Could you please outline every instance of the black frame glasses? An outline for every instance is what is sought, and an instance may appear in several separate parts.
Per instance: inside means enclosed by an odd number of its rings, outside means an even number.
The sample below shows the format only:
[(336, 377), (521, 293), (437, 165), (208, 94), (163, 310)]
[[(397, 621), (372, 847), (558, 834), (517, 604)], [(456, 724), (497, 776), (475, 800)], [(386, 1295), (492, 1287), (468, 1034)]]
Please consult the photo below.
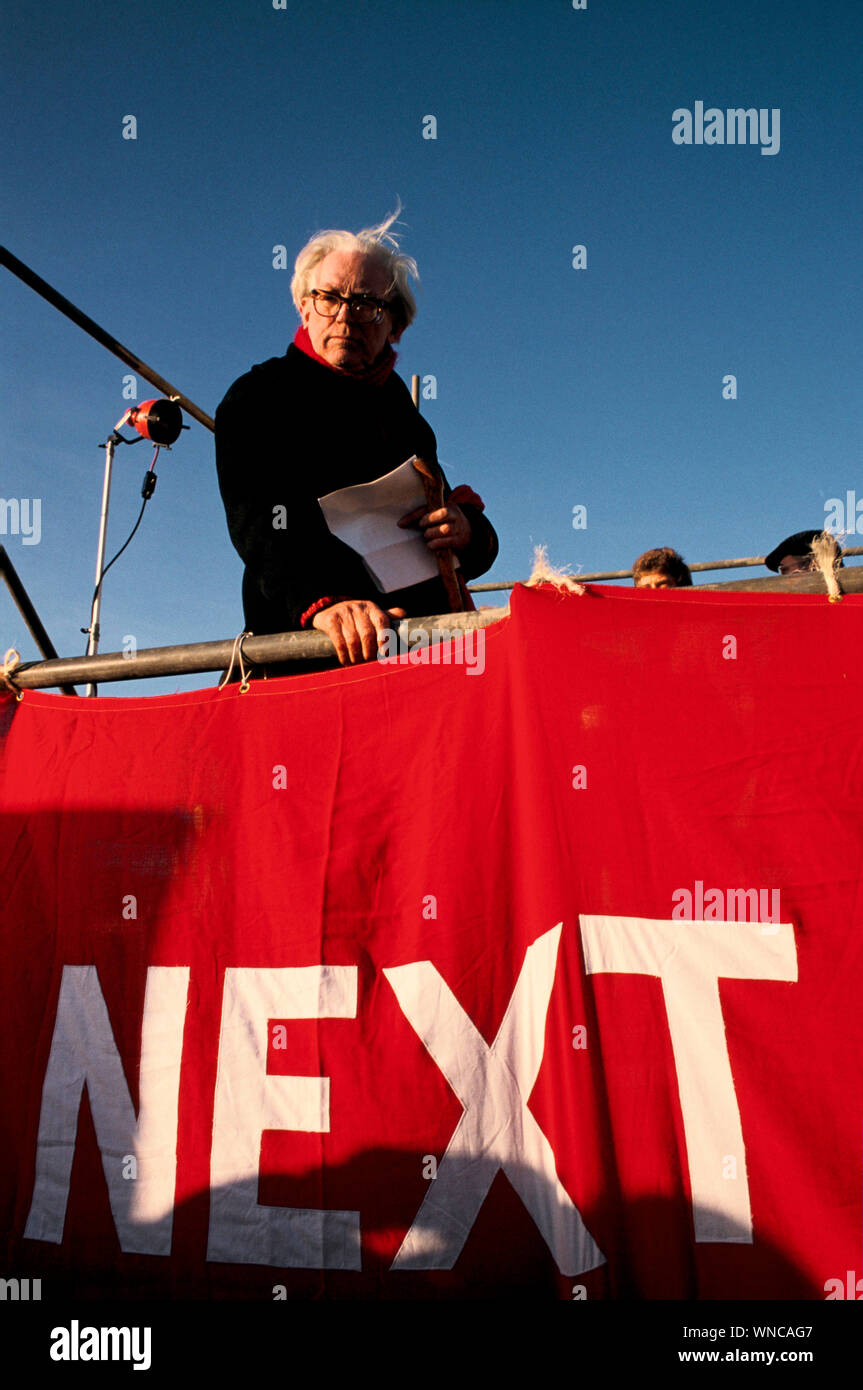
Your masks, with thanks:
[(376, 324), (381, 321), (385, 310), (390, 307), (390, 301), (383, 300), (367, 295), (354, 295), (344, 296), (333, 290), (323, 290), (313, 289), (308, 294), (313, 300), (315, 309), (321, 316), (331, 319), (336, 318), (342, 304), (347, 305), (349, 317), (356, 323), (364, 325)]

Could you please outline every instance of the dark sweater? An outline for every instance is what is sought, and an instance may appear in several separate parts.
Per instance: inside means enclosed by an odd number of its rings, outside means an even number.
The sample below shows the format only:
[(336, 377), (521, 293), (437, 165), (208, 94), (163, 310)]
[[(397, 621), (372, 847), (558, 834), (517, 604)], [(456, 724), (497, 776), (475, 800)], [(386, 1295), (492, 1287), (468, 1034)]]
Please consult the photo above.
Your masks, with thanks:
[[(447, 612), (449, 607), (441, 579), (435, 579), (382, 595), (357, 553), (330, 533), (316, 498), (340, 488), (371, 481), (393, 470), (414, 454), (436, 463), (436, 443), (433, 431), (415, 408), (405, 383), (393, 372), (383, 385), (373, 385), (329, 369), (291, 345), (286, 355), (255, 366), (229, 388), (215, 415), (216, 458), (220, 488), (232, 542), (245, 563), (243, 598), (246, 629), (257, 634), (298, 630), (303, 612), (324, 595), (373, 600), (384, 608), (403, 607), (410, 616)], [(469, 547), (459, 553), (461, 568), (469, 580), (492, 566), (498, 550), (496, 533), (477, 507), (462, 506), (473, 531)], [(272, 525), (277, 506), (286, 509), (284, 528)], [(444, 478), (445, 497), (451, 491)]]

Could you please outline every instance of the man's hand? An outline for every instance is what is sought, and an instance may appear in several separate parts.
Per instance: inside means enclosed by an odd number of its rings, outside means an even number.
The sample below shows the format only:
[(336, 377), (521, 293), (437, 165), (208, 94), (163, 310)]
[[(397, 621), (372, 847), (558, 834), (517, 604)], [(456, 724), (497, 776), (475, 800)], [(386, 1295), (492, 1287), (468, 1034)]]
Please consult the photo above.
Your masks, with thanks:
[(397, 608), (384, 611), (371, 601), (361, 600), (344, 600), (317, 613), (312, 620), (312, 627), (326, 634), (335, 646), (341, 665), (357, 664), (375, 659), (378, 651), (378, 639), (391, 627), (387, 617), (402, 618), (406, 616), (405, 610)]
[(471, 536), (470, 524), (466, 516), (459, 506), (451, 504), (430, 512), (424, 507), (420, 507), (401, 518), (397, 524), (401, 527), (418, 526), (423, 532), (423, 537), (429, 549), (433, 551), (448, 548), (457, 551), (465, 549), (470, 542)]

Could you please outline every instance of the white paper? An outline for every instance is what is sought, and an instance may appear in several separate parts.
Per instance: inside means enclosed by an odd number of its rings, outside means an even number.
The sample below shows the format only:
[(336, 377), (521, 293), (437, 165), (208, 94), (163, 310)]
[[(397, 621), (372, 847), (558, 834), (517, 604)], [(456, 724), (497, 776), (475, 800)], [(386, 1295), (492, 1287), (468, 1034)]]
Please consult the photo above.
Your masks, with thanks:
[(434, 552), (429, 551), (421, 532), (408, 528), (399, 528), (397, 523), (401, 517), (425, 504), (425, 492), (422, 477), (413, 466), (413, 456), (396, 469), (374, 481), (337, 490), (318, 499), (330, 532), (358, 553), (381, 592), (386, 593), (438, 577), (440, 573)]

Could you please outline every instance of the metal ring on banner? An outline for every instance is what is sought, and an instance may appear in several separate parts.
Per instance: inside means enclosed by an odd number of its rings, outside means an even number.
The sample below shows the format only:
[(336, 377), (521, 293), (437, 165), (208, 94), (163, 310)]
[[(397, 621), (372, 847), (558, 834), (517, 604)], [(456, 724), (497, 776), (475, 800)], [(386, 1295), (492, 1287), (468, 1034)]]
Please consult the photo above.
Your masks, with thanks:
[(16, 700), (20, 702), (23, 698), (23, 692), (15, 683), (13, 679), (13, 673), (21, 663), (20, 654), (14, 648), (10, 648), (6, 651), (0, 671), (0, 680), (5, 688), (16, 695)]
[(239, 687), (239, 694), (248, 693), (251, 671), (251, 662), (249, 670), (246, 669), (242, 647), (243, 641), (248, 637), (254, 635), (249, 631), (243, 631), (234, 639), (229, 666), (219, 686), (219, 691), (230, 681), (235, 663), (239, 665), (241, 683)]

